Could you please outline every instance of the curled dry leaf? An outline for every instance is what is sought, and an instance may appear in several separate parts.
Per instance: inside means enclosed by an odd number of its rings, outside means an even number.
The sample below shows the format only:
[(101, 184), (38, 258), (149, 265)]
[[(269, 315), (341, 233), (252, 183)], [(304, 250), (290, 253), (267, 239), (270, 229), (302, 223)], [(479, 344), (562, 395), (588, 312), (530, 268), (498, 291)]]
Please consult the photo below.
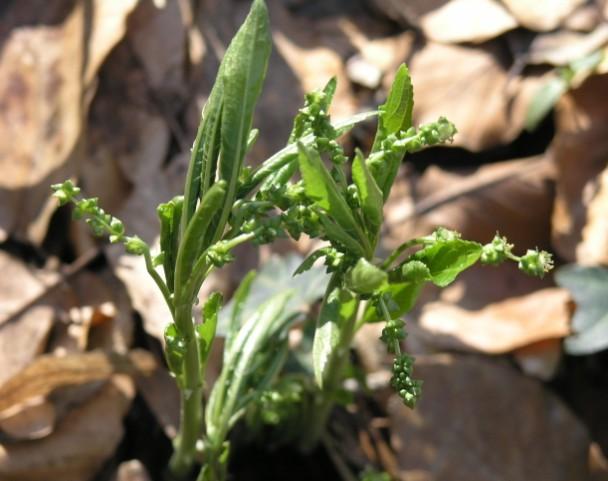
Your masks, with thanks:
[[(0, 68), (0, 93), (3, 115), (0, 121), (0, 167), (5, 174), (0, 181), (0, 240), (13, 233), (21, 238), (36, 233), (33, 242), (40, 242), (46, 229), (39, 226), (30, 233), (27, 229), (34, 220), (46, 225), (53, 210), (42, 208), (49, 195), (48, 185), (53, 181), (65, 178), (69, 173), (68, 161), (77, 145), (83, 119), (86, 115), (89, 91), (98, 68), (110, 50), (124, 35), (126, 17), (136, 4), (136, 0), (94, 1), (90, 10), (78, 1), (63, 19), (54, 19), (54, 23), (35, 25), (41, 9), (31, 9), (25, 12), (26, 22), (18, 15), (2, 16), (2, 31), (10, 32), (4, 42)], [(95, 11), (95, 15), (90, 18), (89, 11)]]
[(101, 465), (115, 450), (123, 435), (123, 418), (135, 394), (131, 379), (120, 376), (113, 376), (104, 386), (97, 395), (68, 413), (53, 433), (43, 439), (6, 444), (0, 444), (0, 479), (7, 481), (33, 481), (48, 480), (79, 481), (92, 478)]
[(0, 412), (0, 430), (14, 440), (38, 439), (46, 436), (52, 432), (56, 419), (56, 411), (54, 405), (44, 399), (44, 397), (33, 398), (10, 409)]
[(556, 120), (557, 132), (550, 149), (550, 154), (557, 168), (556, 196), (552, 219), (552, 234), (555, 250), (567, 261), (574, 261), (589, 265), (608, 263), (608, 233), (605, 222), (606, 202), (606, 178), (608, 151), (608, 139), (605, 132), (605, 124), (608, 120), (608, 75), (597, 75), (589, 78), (578, 88), (564, 96), (556, 107)]
[(563, 66), (567, 65), (573, 61), (578, 60), (598, 50), (608, 43), (608, 24), (602, 23), (596, 29), (589, 33), (583, 33), (561, 30), (555, 32), (540, 34), (535, 37), (530, 46), (528, 52), (527, 62), (531, 64), (550, 64), (556, 66)]
[(563, 404), (539, 383), (519, 373), (504, 363), (476, 357), (440, 355), (416, 359), (415, 375), (424, 381), (424, 393), (415, 410), (407, 409), (396, 395), (390, 400), (389, 407), (392, 429), (392, 445), (396, 451), (402, 478), (420, 481), (469, 481), (556, 480), (571, 481), (587, 479), (587, 460), (589, 441), (585, 427)]
[(503, 301), (491, 304), (479, 310), (468, 310), (443, 302), (430, 303), (423, 308), (419, 321), (422, 327), (441, 337), (436, 341), (445, 348), (470, 350), (493, 354), (505, 353), (544, 340), (562, 338), (570, 334), (570, 313), (568, 308), (569, 294), (565, 289), (555, 288), (547, 288), (522, 296), (510, 298)]
[(502, 2), (511, 12), (522, 26), (532, 30), (541, 31), (549, 31), (556, 28), (579, 6), (586, 2), (584, 0), (536, 0), (532, 2), (527, 0), (502, 0)]
[[(432, 122), (442, 115), (450, 119), (459, 128), (453, 144), (477, 151), (510, 142), (522, 131), (529, 104), (543, 82), (543, 76), (510, 77), (505, 65), (510, 64), (501, 42), (493, 41), (477, 47), (428, 43), (415, 52), (409, 64), (416, 96), (414, 114), (416, 123)], [(386, 85), (393, 80), (387, 77)]]
[(132, 375), (152, 372), (156, 364), (152, 355), (146, 351), (140, 350), (135, 350), (126, 355), (96, 351), (78, 354), (71, 354), (61, 357), (46, 355), (39, 356), (28, 366), (0, 386), (0, 412), (10, 408), (33, 397), (44, 396), (56, 388), (68, 385), (80, 384), (109, 378), (116, 373), (123, 373)]
[(387, 229), (384, 242), (388, 248), (395, 248), (403, 239), (426, 234), (438, 226), (444, 226), (462, 233), (464, 237), (481, 242), (490, 242), (499, 227), (501, 235), (505, 235), (517, 246), (549, 246), (548, 234), (553, 198), (553, 167), (549, 159), (542, 157), (532, 157), (481, 166), (475, 170), (469, 169), (445, 169), (430, 166), (421, 177), (412, 183), (403, 170), (385, 210)]
[(469, 42), (480, 43), (495, 37), (518, 26), (517, 21), (502, 5), (493, 0), (453, 0), (440, 7), (423, 15), (420, 19), (420, 25), (425, 35), (433, 41), (449, 43)]
[(4, 273), (0, 278), (0, 346), (0, 384), (18, 372), (26, 366), (39, 354), (43, 352), (50, 332), (53, 326), (54, 310), (52, 303), (37, 304), (33, 303), (45, 293), (47, 282), (40, 273), (28, 268), (21, 262), (12, 256), (0, 250), (0, 270)]

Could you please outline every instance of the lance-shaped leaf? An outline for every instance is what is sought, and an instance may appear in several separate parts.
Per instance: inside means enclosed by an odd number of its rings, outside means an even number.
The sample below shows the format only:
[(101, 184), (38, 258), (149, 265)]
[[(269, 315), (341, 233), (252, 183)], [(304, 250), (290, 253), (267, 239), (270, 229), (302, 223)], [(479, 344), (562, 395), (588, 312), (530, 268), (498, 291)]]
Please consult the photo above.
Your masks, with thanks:
[(163, 268), (167, 286), (172, 293), (174, 290), (174, 274), (178, 248), (181, 214), (182, 216), (183, 197), (177, 196), (170, 201), (159, 205), (157, 209), (157, 213), (159, 217), (161, 229), (160, 230), (160, 244), (163, 257)]
[(197, 209), (189, 223), (182, 239), (177, 256), (176, 263), (175, 282), (176, 286), (181, 286), (185, 285), (189, 278), (196, 260), (204, 250), (209, 246), (205, 244), (206, 234), (209, 228), (214, 215), (223, 206), (226, 190), (226, 181), (221, 181), (214, 184), (201, 201)]
[(260, 95), (268, 64), (271, 48), (271, 41), (267, 8), (262, 0), (255, 0), (248, 16), (228, 47), (221, 67), (220, 76), (223, 88), (223, 99), (221, 121), (221, 154), (219, 162), (219, 177), (227, 182), (226, 201), (221, 212), (218, 225), (221, 232), (232, 208), (237, 184), (246, 151), (253, 120), (254, 107)]
[(335, 351), (340, 344), (341, 336), (348, 322), (353, 318), (358, 305), (357, 298), (347, 290), (336, 286), (334, 282), (328, 286), (329, 293), (323, 303), (317, 322), (312, 351), (314, 374), (317, 383), (322, 389), (326, 382), (331, 386), (332, 382), (327, 376), (335, 371), (333, 364), (339, 355)]
[(362, 209), (366, 223), (369, 237), (372, 242), (376, 239), (383, 220), (383, 208), (384, 202), (383, 195), (372, 175), (369, 171), (366, 164), (361, 151), (357, 150), (352, 167), (352, 177), (358, 191)]
[(353, 268), (350, 269), (346, 274), (345, 281), (348, 288), (359, 294), (370, 294), (379, 289), (385, 284), (388, 279), (387, 273), (364, 258), (360, 258)]
[(408, 68), (404, 63), (399, 68), (397, 72), (386, 101), (379, 109), (378, 127), (372, 150), (374, 152), (380, 149), (382, 141), (392, 134), (409, 129), (412, 125), (412, 116), (414, 100), (412, 84)]
[[(299, 158), (298, 156), (300, 171), (303, 179), (306, 194), (320, 207), (327, 213), (333, 222), (343, 230), (346, 236), (351, 240), (343, 238), (338, 240), (347, 246), (361, 244), (369, 248), (369, 243), (357, 223), (349, 206), (336, 183), (325, 166), (317, 151), (306, 146), (298, 141)], [(364, 253), (370, 249), (363, 249)], [(356, 248), (361, 252), (361, 247)]]

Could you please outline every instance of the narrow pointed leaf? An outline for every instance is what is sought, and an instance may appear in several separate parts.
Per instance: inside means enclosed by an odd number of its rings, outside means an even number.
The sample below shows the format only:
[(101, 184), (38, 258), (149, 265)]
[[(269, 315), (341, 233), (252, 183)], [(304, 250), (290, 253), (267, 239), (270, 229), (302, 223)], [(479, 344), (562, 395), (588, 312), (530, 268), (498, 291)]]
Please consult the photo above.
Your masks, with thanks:
[(358, 190), (361, 203), (361, 208), (363, 212), (368, 229), (369, 236), (372, 241), (376, 238), (383, 220), (383, 208), (384, 202), (383, 195), (375, 180), (369, 171), (361, 152), (357, 150), (352, 167), (352, 174), (353, 180)]

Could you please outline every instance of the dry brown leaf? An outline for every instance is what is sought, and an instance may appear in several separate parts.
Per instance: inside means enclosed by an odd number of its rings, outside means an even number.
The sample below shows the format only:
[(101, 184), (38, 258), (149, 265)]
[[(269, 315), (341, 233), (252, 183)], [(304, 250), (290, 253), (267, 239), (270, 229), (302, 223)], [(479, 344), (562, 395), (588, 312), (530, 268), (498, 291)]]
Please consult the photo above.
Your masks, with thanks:
[(564, 20), (562, 24), (563, 28), (569, 30), (585, 32), (589, 32), (595, 29), (599, 23), (603, 21), (600, 2), (593, 2), (580, 5), (568, 16)]
[(405, 239), (427, 234), (439, 225), (459, 231), (465, 238), (488, 243), (498, 230), (520, 249), (537, 246), (543, 247), (549, 244), (548, 232), (553, 199), (553, 168), (550, 160), (540, 157), (533, 157), (482, 166), (476, 169), (457, 169), (445, 170), (435, 166), (429, 167), (420, 179), (410, 179), (405, 171), (401, 172), (385, 210), (386, 230), (384, 241), (387, 248), (394, 248)]
[(146, 80), (153, 89), (165, 92), (178, 92), (184, 88), (184, 71), (186, 56), (186, 31), (180, 10), (179, 1), (171, 1), (163, 8), (158, 8), (149, 2), (141, 2), (131, 17), (127, 36), (134, 49), (136, 56), (141, 62), (146, 73)]
[(71, 354), (61, 357), (49, 355), (39, 356), (28, 366), (0, 386), (0, 412), (10, 408), (33, 397), (44, 396), (56, 388), (62, 386), (86, 383), (110, 378), (114, 373), (124, 373), (134, 375), (140, 373), (151, 373), (156, 364), (152, 355), (146, 351), (140, 350), (134, 350), (126, 356), (115, 353), (110, 354), (97, 351), (78, 354)]
[(138, 460), (133, 459), (135, 460), (125, 461), (120, 464), (115, 475), (112, 479), (112, 481), (152, 481), (144, 465)]
[(546, 63), (556, 66), (564, 66), (575, 60), (580, 59), (598, 50), (608, 42), (608, 24), (603, 23), (590, 33), (583, 33), (561, 30), (555, 32), (540, 34), (535, 37), (529, 48), (527, 62), (531, 64), (542, 64)]
[(569, 295), (567, 291), (557, 288), (546, 288), (524, 296), (510, 298), (503, 301), (491, 304), (479, 310), (468, 310), (443, 302), (430, 303), (424, 306), (419, 321), (421, 326), (437, 336), (441, 336), (446, 340), (438, 342), (444, 347), (459, 348), (493, 354), (505, 353), (542, 340), (562, 338), (570, 334), (570, 313), (568, 307)]
[(476, 481), (551, 480), (574, 481), (587, 479), (587, 460), (589, 441), (586, 429), (563, 404), (539, 383), (522, 375), (504, 363), (476, 357), (439, 355), (417, 358), (414, 375), (424, 381), (423, 395), (415, 410), (407, 409), (396, 395), (389, 404), (392, 432), (392, 445), (396, 451), (403, 479), (421, 481)]
[(372, 0), (372, 4), (381, 12), (389, 18), (403, 26), (408, 27), (412, 25), (417, 25), (421, 17), (442, 7), (447, 4), (451, 0)]
[(514, 358), (524, 373), (528, 375), (544, 381), (548, 381), (552, 379), (557, 372), (562, 359), (563, 348), (561, 339), (548, 339), (531, 344), (518, 349), (514, 352)]
[(0, 444), (0, 478), (4, 481), (35, 481), (46, 480), (79, 481), (92, 478), (101, 465), (115, 450), (123, 435), (123, 425), (122, 420), (135, 394), (131, 379), (115, 375), (98, 394), (84, 404), (72, 410), (61, 422), (53, 433), (43, 439), (6, 444)]
[(518, 26), (517, 21), (502, 5), (493, 0), (453, 0), (440, 7), (422, 16), (419, 21), (424, 34), (433, 41), (449, 43), (469, 42), (480, 43), (495, 37)]
[[(414, 115), (416, 123), (434, 122), (439, 116), (445, 116), (457, 126), (458, 131), (453, 144), (477, 151), (510, 142), (522, 131), (530, 102), (543, 81), (543, 77), (531, 76), (510, 78), (505, 66), (509, 62), (502, 43), (495, 41), (477, 47), (454, 45), (447, 45), (429, 42), (414, 54), (409, 64), (415, 93)], [(387, 88), (392, 80), (388, 75), (384, 82)]]
[[(52, 208), (43, 208), (49, 196), (49, 183), (59, 181), (69, 175), (68, 160), (77, 147), (83, 119), (86, 114), (89, 92), (97, 69), (109, 51), (123, 37), (126, 18), (137, 0), (95, 1), (89, 12), (79, 1), (64, 21), (48, 25), (31, 22), (42, 15), (37, 9), (31, 9), (25, 16), (30, 18), (30, 23), (19, 23), (19, 15), (5, 16), (4, 31), (9, 31), (0, 61), (0, 95), (3, 113), (0, 125), (0, 167), (5, 174), (0, 181), (0, 240), (13, 233), (19, 237), (29, 237), (32, 242), (40, 242), (46, 230), (45, 226), (52, 212)], [(29, 226), (34, 220), (39, 224), (30, 231)], [(90, 11), (96, 14), (89, 19)]]
[(533, 1), (525, 0), (501, 0), (505, 5), (517, 19), (521, 25), (532, 30), (541, 31), (548, 31), (556, 28), (579, 6), (585, 2), (585, 0), (537, 0)]
[(7, 434), (11, 439), (16, 440), (39, 439), (48, 435), (52, 432), (56, 419), (56, 411), (54, 405), (43, 398), (45, 397), (38, 397), (16, 406), (11, 409), (0, 412), (0, 430)]
[(557, 133), (551, 146), (550, 152), (557, 168), (557, 189), (552, 221), (552, 233), (555, 249), (566, 261), (576, 261), (586, 264), (608, 263), (608, 235), (604, 218), (606, 206), (604, 180), (608, 164), (608, 138), (605, 131), (605, 125), (608, 120), (608, 75), (591, 76), (581, 87), (565, 95), (557, 105), (556, 114)]

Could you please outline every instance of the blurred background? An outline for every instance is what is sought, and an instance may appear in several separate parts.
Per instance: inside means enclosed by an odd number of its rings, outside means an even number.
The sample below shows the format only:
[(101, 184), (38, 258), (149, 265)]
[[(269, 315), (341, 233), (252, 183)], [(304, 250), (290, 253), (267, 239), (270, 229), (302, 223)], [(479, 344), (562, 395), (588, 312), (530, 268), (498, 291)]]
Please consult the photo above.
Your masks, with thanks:
[[(424, 151), (406, 159), (386, 209), (385, 250), (440, 225), (460, 231), (465, 238), (488, 243), (498, 229), (522, 252), (535, 246), (555, 253), (557, 273), (542, 280), (526, 278), (512, 266), (473, 269), (443, 292), (429, 289), (409, 319), (408, 349), (417, 356), (416, 376), (424, 380), (424, 396), (417, 410), (407, 410), (387, 387), (391, 369), (378, 340), (381, 327), (369, 324), (357, 339), (355, 354), (370, 389), (347, 413), (344, 447), (333, 454), (362, 469), (369, 465), (404, 481), (608, 481), (608, 270), (608, 144), (608, 5), (598, 0), (268, 0), (275, 49), (254, 125), (262, 132), (249, 160), (257, 164), (284, 145), (305, 92), (322, 87), (332, 75), (339, 80), (332, 115), (338, 119), (382, 104), (398, 65), (407, 62), (414, 82), (416, 124), (447, 116), (460, 130), (451, 146)], [(70, 221), (70, 211), (50, 199), (50, 184), (71, 178), (134, 232), (153, 244), (158, 230), (155, 206), (180, 192), (201, 111), (228, 43), (250, 6), (249, 0), (2, 0), (0, 12), (0, 481), (157, 480), (175, 430), (179, 404), (175, 387), (162, 365), (160, 338), (169, 315), (140, 261), (91, 237), (86, 225)], [(326, 453), (306, 461), (291, 452), (279, 461), (255, 463), (243, 455), (236, 479), (340, 479)], [(216, 288), (230, 294), (246, 270), (262, 265), (274, 255), (309, 252), (309, 241), (242, 249), (239, 263), (217, 273), (201, 296)], [(369, 148), (376, 125), (358, 126), (344, 142), (350, 147)], [(317, 471), (305, 471), (307, 463), (317, 464)]]

